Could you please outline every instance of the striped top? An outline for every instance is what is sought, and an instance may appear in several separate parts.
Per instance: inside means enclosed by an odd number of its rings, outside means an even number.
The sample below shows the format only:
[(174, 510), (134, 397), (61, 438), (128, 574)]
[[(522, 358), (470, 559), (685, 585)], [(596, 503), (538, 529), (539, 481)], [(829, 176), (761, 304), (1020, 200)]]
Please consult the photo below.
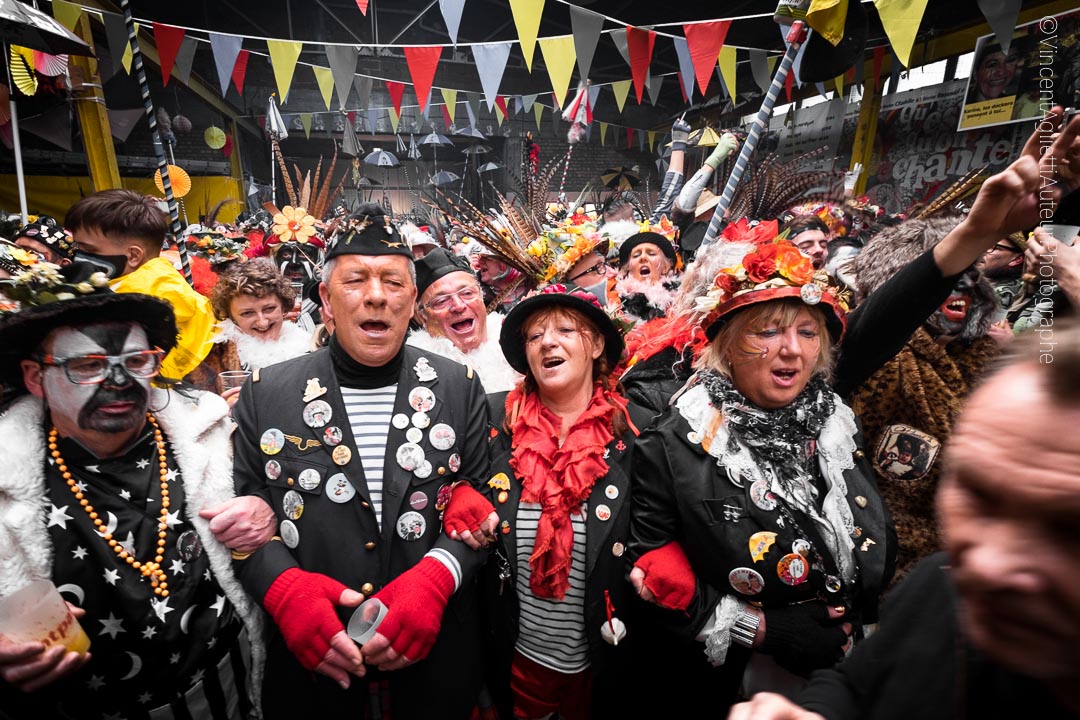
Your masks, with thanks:
[(370, 501), (380, 528), (382, 527), (382, 503), (384, 470), (383, 466), (387, 441), (396, 395), (397, 383), (380, 388), (362, 389), (342, 387), (341, 392), (356, 445), (356, 450), (364, 471)]
[(517, 574), (516, 587), (520, 602), (519, 632), (516, 649), (530, 659), (550, 669), (564, 673), (575, 673), (589, 667), (588, 648), (584, 616), (586, 552), (586, 503), (579, 512), (570, 515), (574, 536), (570, 576), (570, 586), (563, 600), (535, 597), (530, 588), (531, 569), (529, 560), (535, 545), (537, 526), (541, 512), (539, 503), (520, 502), (517, 513)]

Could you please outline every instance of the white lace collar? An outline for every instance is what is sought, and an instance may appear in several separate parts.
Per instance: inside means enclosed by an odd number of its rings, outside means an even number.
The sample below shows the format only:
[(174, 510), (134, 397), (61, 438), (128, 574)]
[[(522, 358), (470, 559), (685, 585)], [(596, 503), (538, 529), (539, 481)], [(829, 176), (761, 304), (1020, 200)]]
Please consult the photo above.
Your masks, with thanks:
[(251, 370), (263, 368), (298, 357), (308, 352), (311, 346), (311, 335), (292, 321), (284, 322), (277, 340), (266, 340), (244, 333), (230, 320), (226, 319), (218, 324), (219, 334), (214, 338), (214, 342), (234, 341), (238, 354), (245, 369)]

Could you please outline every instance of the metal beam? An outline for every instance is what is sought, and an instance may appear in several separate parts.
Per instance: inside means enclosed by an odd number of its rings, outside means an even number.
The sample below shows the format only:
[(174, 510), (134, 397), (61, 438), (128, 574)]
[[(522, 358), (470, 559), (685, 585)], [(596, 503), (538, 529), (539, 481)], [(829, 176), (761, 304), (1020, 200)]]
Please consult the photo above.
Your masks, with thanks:
[[(97, 61), (90, 56), (70, 55), (70, 63), (81, 71), (84, 83), (82, 90), (73, 91), (90, 177), (95, 191), (122, 188), (114, 144)], [(75, 29), (77, 35), (93, 47), (93, 38), (88, 15), (82, 12)]]

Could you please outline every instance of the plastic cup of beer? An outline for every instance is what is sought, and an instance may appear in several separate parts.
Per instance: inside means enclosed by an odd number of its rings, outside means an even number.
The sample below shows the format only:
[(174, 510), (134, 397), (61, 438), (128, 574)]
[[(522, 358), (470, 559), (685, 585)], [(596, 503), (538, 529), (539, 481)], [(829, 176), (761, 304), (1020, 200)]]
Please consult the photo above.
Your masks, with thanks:
[(347, 633), (357, 644), (362, 645), (373, 639), (379, 626), (389, 611), (383, 602), (376, 598), (368, 598), (354, 612), (349, 621), (347, 628)]
[(17, 643), (40, 642), (48, 648), (58, 644), (65, 646), (68, 650), (83, 654), (90, 648), (90, 641), (85, 632), (52, 582), (48, 580), (37, 580), (10, 595), (0, 598), (0, 634)]
[(252, 374), (250, 371), (225, 371), (218, 374), (218, 380), (220, 387), (220, 392), (223, 393), (230, 389), (242, 387), (243, 385)]

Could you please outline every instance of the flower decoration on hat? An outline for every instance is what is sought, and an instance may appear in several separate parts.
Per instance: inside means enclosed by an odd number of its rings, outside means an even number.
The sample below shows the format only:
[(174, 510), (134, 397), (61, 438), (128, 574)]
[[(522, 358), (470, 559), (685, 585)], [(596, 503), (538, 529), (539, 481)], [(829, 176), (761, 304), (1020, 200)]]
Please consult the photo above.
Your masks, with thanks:
[(238, 238), (231, 238), (221, 233), (210, 231), (203, 231), (190, 234), (187, 238), (187, 246), (190, 251), (214, 264), (220, 264), (242, 258), (246, 245), (246, 239), (242, 236)]
[(0, 282), (0, 294), (19, 303), (21, 307), (39, 306), (61, 301), (71, 300), (81, 295), (90, 295), (109, 289), (109, 281), (104, 272), (93, 272), (85, 280), (69, 284), (61, 273), (61, 268), (55, 264), (44, 262), (38, 262), (28, 266), (10, 278)]
[(315, 218), (302, 207), (294, 207), (286, 205), (273, 218), (272, 232), (279, 238), (280, 242), (292, 242), (307, 243), (316, 235)]

